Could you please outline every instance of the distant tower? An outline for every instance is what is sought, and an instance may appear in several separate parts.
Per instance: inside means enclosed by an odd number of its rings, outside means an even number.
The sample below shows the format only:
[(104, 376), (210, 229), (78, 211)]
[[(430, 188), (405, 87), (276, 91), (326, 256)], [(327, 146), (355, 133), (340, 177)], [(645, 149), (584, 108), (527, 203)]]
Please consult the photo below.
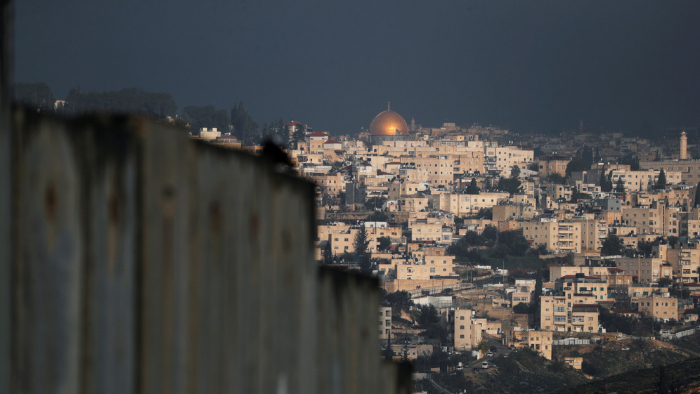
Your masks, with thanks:
[(681, 132), (680, 143), (680, 160), (686, 160), (687, 158), (687, 137), (685, 132)]

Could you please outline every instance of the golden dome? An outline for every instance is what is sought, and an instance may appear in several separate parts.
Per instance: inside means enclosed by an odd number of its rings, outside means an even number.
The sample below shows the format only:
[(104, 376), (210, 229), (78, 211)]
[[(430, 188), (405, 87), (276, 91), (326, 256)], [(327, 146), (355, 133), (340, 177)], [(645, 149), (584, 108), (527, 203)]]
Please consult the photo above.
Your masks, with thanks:
[(382, 112), (375, 117), (370, 126), (370, 135), (409, 135), (409, 129), (407, 124), (403, 117), (397, 113), (389, 109)]

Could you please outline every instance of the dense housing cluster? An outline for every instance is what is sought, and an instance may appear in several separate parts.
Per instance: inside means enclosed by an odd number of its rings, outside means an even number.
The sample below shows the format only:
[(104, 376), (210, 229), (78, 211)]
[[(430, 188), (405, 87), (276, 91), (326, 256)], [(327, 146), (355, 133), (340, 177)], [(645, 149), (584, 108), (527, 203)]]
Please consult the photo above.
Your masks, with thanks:
[[(379, 335), (385, 347), (384, 354), (393, 359), (431, 357), (435, 351), (468, 352), (482, 358), (496, 345), (533, 348), (551, 360), (553, 346), (570, 335), (596, 340), (611, 335), (642, 334), (620, 326), (619, 321), (651, 319), (661, 323), (692, 322), (698, 318), (694, 311), (700, 264), (700, 211), (696, 191), (700, 176), (700, 161), (693, 160), (686, 133), (672, 129), (674, 138), (660, 144), (615, 133), (590, 133), (583, 129), (552, 136), (513, 134), (497, 127), (475, 125), (465, 128), (447, 122), (438, 128), (422, 127), (389, 109), (376, 116), (369, 129), (355, 138), (316, 131), (299, 122), (286, 123), (284, 135), (289, 135), (292, 170), (316, 183), (318, 234), (316, 258), (321, 263), (364, 272), (377, 277), (386, 293), (379, 314)], [(241, 146), (233, 137), (203, 129), (197, 137), (259, 154), (261, 147)], [(580, 360), (566, 360), (572, 366), (580, 365)]]

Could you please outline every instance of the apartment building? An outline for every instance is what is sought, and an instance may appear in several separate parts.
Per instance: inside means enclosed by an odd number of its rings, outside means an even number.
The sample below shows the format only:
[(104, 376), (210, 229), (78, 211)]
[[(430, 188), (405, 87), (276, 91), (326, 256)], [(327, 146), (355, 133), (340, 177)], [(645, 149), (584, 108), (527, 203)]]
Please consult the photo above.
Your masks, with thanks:
[(566, 295), (556, 296), (542, 296), (540, 299), (540, 329), (548, 331), (575, 332), (598, 332), (598, 306), (595, 299), (592, 295), (567, 293)]
[(694, 283), (700, 281), (699, 273), (700, 271), (700, 251), (697, 247), (697, 244), (675, 245), (675, 248), (668, 248), (668, 245), (660, 245), (662, 253), (664, 252), (665, 259), (672, 269), (674, 281), (685, 283)]
[[(524, 167), (533, 162), (534, 156), (534, 152), (531, 150), (524, 150), (514, 146), (489, 146), (485, 147), (484, 154), (485, 159), (493, 163), (489, 169), (499, 171), (504, 176), (510, 176), (511, 168), (516, 165), (520, 167)], [(495, 143), (490, 144), (495, 145)]]
[(625, 273), (635, 276), (638, 278), (639, 283), (656, 283), (661, 278), (665, 278), (672, 279), (673, 275), (673, 267), (669, 264), (665, 264), (661, 258), (656, 257), (652, 258), (640, 257), (623, 257), (621, 258), (616, 258), (615, 263), (617, 267), (625, 271)]
[(388, 198), (391, 200), (397, 200), (402, 196), (406, 196), (415, 195), (419, 192), (427, 191), (428, 187), (428, 184), (424, 182), (422, 183), (417, 182), (399, 181), (395, 181), (388, 184)]
[[(360, 225), (351, 225), (339, 222), (327, 225), (322, 225), (318, 226), (318, 237), (322, 240), (330, 240), (333, 255), (341, 255), (346, 252), (349, 253), (354, 253), (354, 243), (356, 235), (360, 230)], [(377, 250), (377, 238), (386, 236), (390, 236), (388, 229), (379, 229), (376, 231), (367, 230), (369, 243), (368, 248), (369, 253)]]
[(534, 330), (530, 331), (526, 331), (522, 332), (522, 340), (525, 345), (531, 349), (537, 351), (541, 355), (548, 360), (552, 360), (553, 340), (553, 335), (551, 331), (545, 331)]
[(456, 148), (453, 152), (447, 155), (454, 162), (453, 170), (455, 174), (464, 173), (471, 174), (484, 172), (484, 154), (482, 149), (474, 148), (465, 148), (460, 149)]
[(445, 256), (427, 255), (422, 258), (402, 259), (392, 259), (391, 263), (393, 266), (396, 274), (396, 278), (400, 280), (419, 280), (423, 281), (428, 280), (436, 276), (454, 276), (454, 256)]
[(640, 169), (653, 169), (657, 170), (664, 169), (665, 172), (681, 172), (681, 182), (682, 182), (688, 185), (697, 185), (700, 180), (700, 161), (696, 160), (665, 160), (663, 161), (644, 161), (640, 162)]
[(460, 229), (459, 232), (460, 235), (465, 235), (469, 231), (474, 231), (478, 233), (478, 234), (482, 234), (485, 228), (489, 226), (497, 227), (497, 222), (490, 219), (464, 219), (463, 228)]
[(637, 234), (663, 234), (663, 218), (658, 209), (654, 209), (630, 207), (622, 207), (622, 217), (624, 225), (632, 226), (637, 229)]
[(391, 336), (392, 322), (392, 307), (379, 307), (379, 337), (382, 344), (386, 344)]
[(472, 324), (472, 318), (473, 314), (471, 309), (463, 309), (457, 308), (454, 312), (454, 347), (456, 351), (467, 351), (477, 346), (481, 342), (482, 336), (482, 332), (479, 326)]
[(582, 295), (589, 297), (585, 299), (578, 299), (579, 303), (590, 303), (593, 299), (593, 303), (597, 303), (608, 299), (608, 285), (607, 281), (597, 276), (584, 276), (584, 274), (578, 274), (574, 275), (567, 275), (555, 280), (555, 292), (558, 294), (564, 294), (569, 299), (573, 299), (574, 296)]
[(637, 307), (639, 312), (647, 316), (652, 317), (657, 320), (667, 321), (671, 319), (678, 320), (678, 312), (677, 299), (670, 297), (668, 293), (658, 295), (653, 293), (651, 297), (637, 298)]
[(346, 183), (344, 180), (344, 175), (341, 173), (337, 173), (333, 174), (309, 174), (309, 176), (321, 189), (323, 193), (332, 196), (336, 196), (341, 193), (345, 193), (345, 187)]
[(441, 244), (451, 244), (454, 231), (454, 227), (444, 224), (444, 222), (440, 220), (418, 219), (409, 222), (409, 230), (412, 232), (412, 241), (432, 241)]
[(577, 273), (586, 277), (599, 277), (604, 275), (608, 275), (611, 270), (616, 270), (618, 268), (602, 266), (586, 266), (588, 265), (574, 266), (549, 265), (549, 282), (555, 282), (556, 280), (566, 276), (572, 276), (576, 277)]
[(494, 221), (516, 220), (531, 219), (535, 216), (536, 210), (533, 204), (502, 203), (492, 206), (492, 217)]
[(403, 157), (400, 159), (402, 163), (407, 163), (414, 165), (415, 171), (413, 175), (414, 179), (408, 179), (414, 182), (426, 182), (433, 186), (441, 185), (446, 186), (452, 183), (454, 171), (454, 160), (445, 155), (430, 155), (426, 157)]
[(581, 232), (581, 223), (573, 221), (569, 222), (560, 222), (555, 219), (549, 218), (540, 218), (540, 220), (525, 223), (523, 229), (523, 236), (527, 239), (535, 246), (540, 245), (545, 245), (547, 249), (556, 253), (581, 253), (582, 249)]
[(416, 194), (416, 195), (403, 196), (400, 200), (400, 210), (410, 212), (415, 212), (424, 211), (430, 208), (430, 203), (431, 199), (427, 196)]
[(445, 193), (441, 194), (433, 200), (436, 208), (445, 211), (450, 212), (457, 216), (463, 216), (472, 214), (477, 212), (481, 209), (491, 208), (500, 202), (508, 199), (510, 193), (504, 192), (496, 192), (492, 193), (468, 194)]
[(604, 241), (608, 234), (608, 225), (604, 220), (575, 217), (572, 219), (580, 224), (581, 236), (581, 246), (583, 251), (593, 251), (600, 250)]
[[(660, 169), (630, 170), (619, 170), (612, 170), (612, 174), (611, 177), (613, 185), (617, 185), (619, 180), (622, 179), (626, 192), (653, 190), (660, 174)], [(668, 185), (673, 185), (680, 184), (682, 180), (681, 172), (677, 171), (665, 171), (666, 183)]]
[(570, 161), (569, 157), (557, 155), (546, 155), (548, 156), (539, 157), (536, 162), (538, 167), (539, 176), (543, 178), (553, 174), (558, 174), (562, 176), (566, 176), (566, 167)]

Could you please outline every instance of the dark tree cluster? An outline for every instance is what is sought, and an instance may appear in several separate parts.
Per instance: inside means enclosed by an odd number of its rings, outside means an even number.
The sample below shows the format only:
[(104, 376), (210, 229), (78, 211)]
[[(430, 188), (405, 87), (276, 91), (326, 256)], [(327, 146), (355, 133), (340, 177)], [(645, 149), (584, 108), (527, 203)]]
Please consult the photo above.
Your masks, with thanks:
[(180, 119), (176, 116), (177, 106), (171, 94), (159, 92), (150, 92), (134, 88), (128, 88), (117, 91), (84, 93), (77, 89), (71, 89), (64, 101), (64, 105), (58, 106), (49, 86), (45, 83), (16, 83), (12, 88), (12, 97), (15, 102), (39, 109), (43, 112), (52, 112), (60, 115), (73, 116), (92, 112), (134, 114), (147, 117), (155, 121), (170, 122), (183, 126), (187, 126), (195, 133), (204, 128), (217, 128), (222, 134), (232, 132), (244, 145), (257, 145), (265, 138), (283, 147), (288, 147), (289, 135), (285, 123), (281, 118), (265, 125), (261, 134), (258, 125), (245, 108), (241, 100), (230, 110), (218, 109), (211, 105), (203, 106), (188, 106), (183, 109)]
[(480, 193), (480, 189), (477, 185), (477, 182), (475, 178), (472, 178), (472, 179), (469, 185), (466, 190), (466, 194), (475, 195), (479, 194)]
[(570, 178), (573, 172), (578, 172), (586, 170), (590, 168), (590, 165), (586, 165), (586, 164), (582, 158), (576, 155), (567, 165), (566, 170), (566, 178)]
[(510, 178), (500, 178), (497, 185), (497, 189), (501, 190), (506, 191), (512, 195), (518, 193), (522, 192), (521, 181), (517, 178), (512, 177)]
[(639, 318), (627, 317), (619, 314), (613, 313), (604, 308), (600, 307), (599, 322), (609, 332), (620, 332), (628, 335), (641, 336), (646, 336), (651, 335), (652, 323), (651, 318)]
[(613, 234), (609, 234), (604, 241), (601, 250), (601, 256), (621, 255), (625, 249), (625, 247), (621, 239), (617, 236)]
[(54, 108), (55, 99), (49, 86), (45, 83), (20, 83), (13, 84), (12, 89), (12, 97), (15, 102), (41, 109), (43, 111), (53, 112)]
[(514, 256), (520, 256), (526, 253), (530, 248), (530, 244), (520, 231), (505, 231), (499, 233), (495, 227), (487, 226), (482, 234), (480, 235), (472, 231), (467, 232), (460, 240), (448, 248), (448, 253), (455, 255), (458, 261), (465, 261), (482, 262), (484, 259), (474, 247), (481, 246), (493, 247), (493, 257), (502, 258), (509, 255)]
[(265, 140), (270, 140), (276, 144), (285, 148), (289, 148), (288, 144), (289, 140), (284, 120), (280, 118), (268, 124), (266, 122), (263, 126), (262, 131), (262, 138)]
[(87, 112), (133, 113), (145, 116), (154, 119), (162, 119), (168, 117), (175, 117), (177, 106), (171, 94), (167, 93), (156, 93), (134, 88), (130, 88), (117, 91), (104, 92), (100, 93), (96, 92), (82, 93), (74, 89), (70, 90), (66, 98), (64, 107), (58, 111), (67, 115), (74, 115)]
[(194, 106), (189, 106), (184, 108), (182, 114), (183, 121), (190, 125), (191, 129), (196, 132), (203, 128), (217, 128), (217, 130), (223, 134), (229, 132), (229, 125), (230, 121), (228, 112), (225, 110), (218, 110), (213, 106), (209, 105), (204, 107)]
[(259, 143), (261, 137), (258, 129), (258, 125), (244, 107), (243, 101), (240, 101), (234, 105), (230, 112), (230, 122), (233, 128), (233, 132), (242, 143), (246, 145), (254, 145)]
[(606, 175), (604, 171), (601, 171), (599, 183), (600, 188), (601, 186), (601, 191), (606, 192), (611, 192), (613, 188), (612, 175), (612, 171), (611, 171)]

